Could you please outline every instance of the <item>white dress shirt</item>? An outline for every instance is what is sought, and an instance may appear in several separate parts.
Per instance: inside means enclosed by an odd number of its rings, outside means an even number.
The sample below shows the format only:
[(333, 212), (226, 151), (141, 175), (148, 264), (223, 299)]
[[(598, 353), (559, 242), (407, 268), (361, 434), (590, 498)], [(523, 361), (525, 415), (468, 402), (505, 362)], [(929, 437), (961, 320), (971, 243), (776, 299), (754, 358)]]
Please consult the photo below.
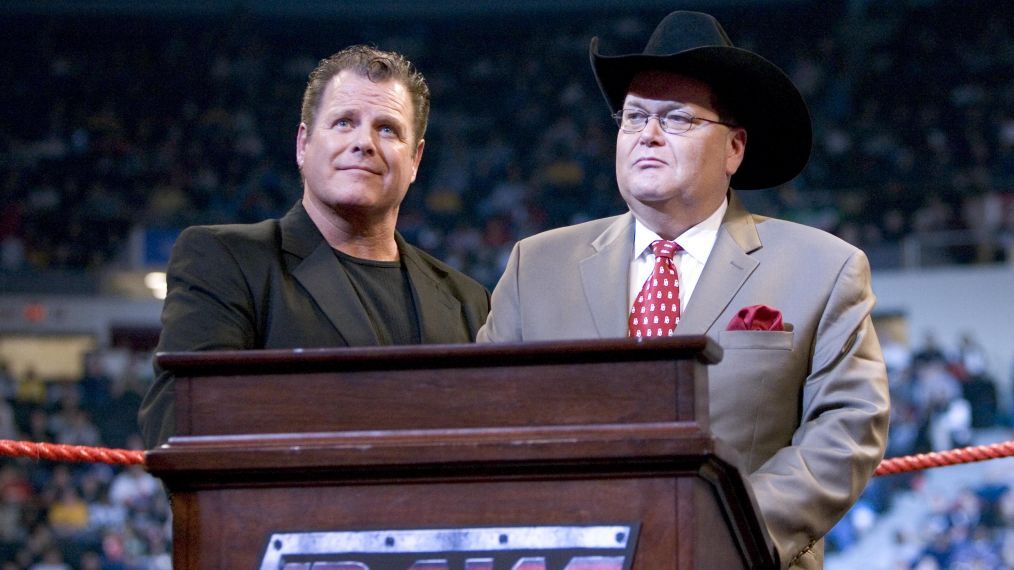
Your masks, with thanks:
[[(716, 241), (718, 232), (728, 206), (727, 197), (714, 213), (673, 240), (684, 249), (674, 256), (674, 262), (677, 268), (679, 283), (679, 291), (681, 314), (685, 310)], [(663, 239), (644, 225), (635, 217), (635, 237), (633, 247), (633, 258), (629, 273), (629, 284), (628, 307), (632, 306), (637, 294), (642, 288), (645, 281), (652, 272), (655, 258), (650, 246), (653, 241)]]

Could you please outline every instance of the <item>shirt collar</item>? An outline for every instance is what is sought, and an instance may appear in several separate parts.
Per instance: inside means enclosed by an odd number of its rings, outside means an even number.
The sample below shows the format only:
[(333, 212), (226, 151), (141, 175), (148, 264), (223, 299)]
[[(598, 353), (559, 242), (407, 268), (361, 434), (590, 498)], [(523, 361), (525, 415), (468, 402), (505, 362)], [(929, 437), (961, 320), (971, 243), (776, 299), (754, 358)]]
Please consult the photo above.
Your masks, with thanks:
[[(726, 198), (716, 210), (709, 217), (686, 231), (675, 239), (686, 253), (703, 265), (707, 260), (713, 247), (724, 216), (728, 208), (728, 198)], [(650, 246), (652, 242), (661, 238), (655, 232), (648, 228), (635, 216), (634, 259), (643, 256), (650, 251)]]

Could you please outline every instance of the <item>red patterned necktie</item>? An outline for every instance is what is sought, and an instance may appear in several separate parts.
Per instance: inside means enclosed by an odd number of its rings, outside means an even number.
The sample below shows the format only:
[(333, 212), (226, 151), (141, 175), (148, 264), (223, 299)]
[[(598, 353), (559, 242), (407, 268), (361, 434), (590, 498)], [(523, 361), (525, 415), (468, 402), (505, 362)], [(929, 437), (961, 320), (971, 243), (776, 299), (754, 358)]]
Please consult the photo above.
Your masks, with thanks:
[(648, 277), (634, 301), (628, 320), (628, 337), (656, 337), (673, 335), (680, 319), (679, 284), (678, 275), (672, 256), (683, 248), (676, 243), (664, 240), (655, 240), (651, 245), (655, 258), (652, 274)]

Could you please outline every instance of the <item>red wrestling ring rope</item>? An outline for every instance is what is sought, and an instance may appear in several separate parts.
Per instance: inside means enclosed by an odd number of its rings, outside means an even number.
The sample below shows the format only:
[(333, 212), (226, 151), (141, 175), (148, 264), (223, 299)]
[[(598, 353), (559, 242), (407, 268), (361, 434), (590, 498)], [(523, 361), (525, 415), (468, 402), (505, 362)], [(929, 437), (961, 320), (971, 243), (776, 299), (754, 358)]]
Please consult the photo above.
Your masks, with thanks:
[[(102, 448), (6, 440), (0, 440), (0, 456), (17, 457), (27, 457), (57, 461), (78, 462), (96, 462), (125, 465), (145, 465), (144, 451)], [(1014, 440), (995, 444), (955, 449), (947, 451), (898, 457), (884, 460), (875, 471), (874, 476), (891, 475), (906, 472), (1014, 456)]]
[(962, 448), (945, 451), (893, 458), (882, 461), (874, 473), (875, 476), (889, 475), (935, 467), (940, 467), (1014, 456), (1014, 441), (1008, 441), (995, 444)]
[(56, 461), (73, 462), (95, 462), (124, 465), (143, 465), (145, 461), (143, 451), (126, 450), (44, 443), (37, 443), (9, 440), (0, 440), (0, 456), (19, 457), (29, 457), (39, 460), (43, 459)]

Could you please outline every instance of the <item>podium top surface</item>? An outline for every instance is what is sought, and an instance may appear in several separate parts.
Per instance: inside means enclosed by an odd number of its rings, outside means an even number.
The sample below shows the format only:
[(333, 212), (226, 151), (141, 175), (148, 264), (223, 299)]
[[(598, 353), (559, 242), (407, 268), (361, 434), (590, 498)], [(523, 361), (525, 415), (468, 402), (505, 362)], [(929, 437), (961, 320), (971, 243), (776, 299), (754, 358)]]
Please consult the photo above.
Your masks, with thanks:
[(156, 358), (160, 366), (179, 375), (196, 376), (216, 375), (224, 371), (234, 372), (248, 370), (262, 373), (283, 370), (289, 373), (316, 371), (338, 365), (363, 370), (384, 370), (414, 368), (482, 367), (664, 360), (693, 360), (702, 364), (714, 364), (722, 359), (722, 349), (715, 341), (703, 334), (653, 339), (607, 339), (486, 344), (409, 345), (342, 348), (309, 348), (157, 353)]

